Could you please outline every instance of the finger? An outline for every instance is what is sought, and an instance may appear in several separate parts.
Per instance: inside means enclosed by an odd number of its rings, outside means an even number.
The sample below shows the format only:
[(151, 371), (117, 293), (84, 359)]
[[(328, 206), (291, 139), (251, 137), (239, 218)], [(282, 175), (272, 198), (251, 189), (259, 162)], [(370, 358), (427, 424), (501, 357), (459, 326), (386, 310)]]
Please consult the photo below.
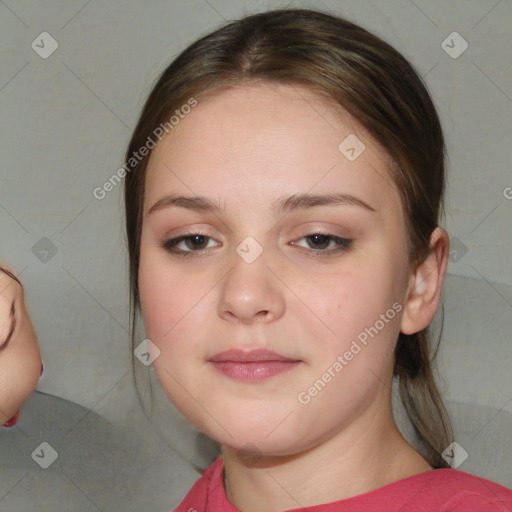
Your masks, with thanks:
[[(9, 326), (7, 334), (3, 335), (4, 330), (3, 321), (0, 325), (0, 351), (6, 348), (9, 343), (14, 332), (16, 326), (15, 307), (14, 302), (13, 302), (10, 309), (10, 315), (9, 322), (10, 326)], [(4, 337), (5, 336), (5, 340)]]

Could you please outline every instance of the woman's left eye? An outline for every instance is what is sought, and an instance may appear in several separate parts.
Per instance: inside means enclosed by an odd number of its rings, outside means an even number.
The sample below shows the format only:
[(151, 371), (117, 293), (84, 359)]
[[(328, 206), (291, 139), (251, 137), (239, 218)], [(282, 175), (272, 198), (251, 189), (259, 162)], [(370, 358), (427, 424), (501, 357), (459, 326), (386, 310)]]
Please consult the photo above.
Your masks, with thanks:
[[(308, 235), (301, 238), (300, 241), (305, 240), (309, 249), (315, 253), (323, 253), (327, 254), (340, 251), (346, 250), (350, 248), (352, 243), (352, 240), (339, 237), (338, 236), (320, 233), (313, 233), (315, 234)], [(297, 242), (292, 242), (293, 245), (304, 247), (304, 245), (302, 245)]]

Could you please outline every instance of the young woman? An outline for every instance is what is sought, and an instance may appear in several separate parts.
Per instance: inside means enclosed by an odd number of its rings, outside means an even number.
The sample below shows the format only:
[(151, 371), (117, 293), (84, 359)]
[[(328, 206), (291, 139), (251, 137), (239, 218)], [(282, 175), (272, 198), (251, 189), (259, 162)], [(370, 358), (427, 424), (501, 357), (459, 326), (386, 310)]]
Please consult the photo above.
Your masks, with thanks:
[[(410, 64), (395, 49), (362, 28), (337, 17), (310, 10), (279, 10), (251, 16), (227, 25), (191, 45), (163, 72), (146, 102), (126, 153), (126, 220), (133, 300), (132, 327), (135, 334), (136, 309), (141, 308), (154, 369), (167, 396), (189, 421), (220, 444), (221, 457), (208, 468), (176, 510), (265, 512), (290, 510), (333, 511), (455, 511), (512, 510), (512, 491), (491, 482), (450, 468), (441, 453), (453, 442), (450, 424), (433, 378), (428, 328), (438, 308), (450, 243), (446, 232), (439, 226), (444, 186), (444, 142), (439, 120), (426, 88)], [(398, 378), (402, 399), (421, 443), (413, 448), (400, 434), (391, 414), (392, 380)]]
[(41, 371), (41, 360), (36, 335), (32, 326), (24, 301), (24, 294), (22, 285), (12, 270), (2, 263), (0, 269), (0, 425), (10, 427), (15, 425), (18, 418), (20, 405), (25, 401), (36, 387)]

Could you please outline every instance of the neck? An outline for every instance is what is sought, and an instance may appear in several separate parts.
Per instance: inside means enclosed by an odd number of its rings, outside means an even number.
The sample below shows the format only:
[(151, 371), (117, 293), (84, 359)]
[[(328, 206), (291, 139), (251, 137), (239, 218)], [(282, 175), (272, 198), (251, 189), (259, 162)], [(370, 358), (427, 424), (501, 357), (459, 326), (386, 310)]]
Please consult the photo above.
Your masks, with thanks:
[(237, 508), (245, 512), (266, 512), (299, 508), (337, 501), (366, 493), (407, 477), (433, 469), (404, 439), (394, 423), (389, 406), (389, 414), (381, 415), (376, 418), (374, 411), (354, 422), (313, 447), (299, 453), (281, 456), (241, 457), (237, 451), (225, 446), (221, 447), (225, 471), (224, 483), (228, 500)]

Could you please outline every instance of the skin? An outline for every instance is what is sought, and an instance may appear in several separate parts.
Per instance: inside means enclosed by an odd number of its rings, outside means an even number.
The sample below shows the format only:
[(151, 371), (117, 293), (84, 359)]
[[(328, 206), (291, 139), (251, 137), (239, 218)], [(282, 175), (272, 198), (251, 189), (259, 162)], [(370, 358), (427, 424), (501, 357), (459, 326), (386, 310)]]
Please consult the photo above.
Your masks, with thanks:
[[(358, 495), (433, 468), (402, 438), (392, 418), (390, 392), (394, 348), (399, 332), (414, 333), (427, 326), (435, 315), (447, 262), (448, 236), (438, 227), (432, 236), (432, 251), (424, 263), (413, 269), (408, 262), (405, 223), (399, 195), (389, 175), (387, 155), (356, 121), (303, 89), (281, 85), (260, 85), (228, 89), (200, 100), (198, 106), (152, 151), (146, 183), (139, 277), (142, 310), (147, 336), (161, 352), (153, 351), (153, 367), (169, 399), (199, 429), (220, 443), (225, 469), (225, 491), (232, 505), (247, 512), (276, 511), (330, 502)], [(227, 348), (267, 348), (302, 362), (293, 370), (256, 383), (234, 381), (217, 372), (207, 360)], [(396, 302), (403, 308), (307, 405), (300, 404), (296, 396), (316, 382), (366, 327), (372, 326)], [(326, 194), (334, 192), (350, 194), (368, 203), (375, 211), (352, 205), (323, 205), (276, 214), (271, 207), (278, 197), (304, 193)], [(148, 212), (153, 205), (168, 194), (208, 197), (224, 208), (215, 213), (172, 206)], [(161, 245), (165, 240), (198, 232), (211, 238), (187, 258), (170, 252)], [(321, 232), (353, 240), (347, 250), (313, 256), (310, 234)], [(353, 163), (340, 153), (337, 146), (351, 133), (365, 143), (365, 150)], [(250, 235), (264, 250), (250, 265), (236, 253), (236, 247)], [(183, 251), (194, 251), (191, 241), (178, 244)], [(326, 252), (337, 246), (331, 239)]]
[[(30, 395), (37, 385), (41, 369), (41, 359), (36, 335), (30, 320), (24, 301), (24, 293), (21, 285), (1, 270), (0, 273), (0, 425), (10, 419)], [(15, 271), (4, 264), (0, 265), (16, 275)], [(14, 305), (14, 313), (11, 312)]]

